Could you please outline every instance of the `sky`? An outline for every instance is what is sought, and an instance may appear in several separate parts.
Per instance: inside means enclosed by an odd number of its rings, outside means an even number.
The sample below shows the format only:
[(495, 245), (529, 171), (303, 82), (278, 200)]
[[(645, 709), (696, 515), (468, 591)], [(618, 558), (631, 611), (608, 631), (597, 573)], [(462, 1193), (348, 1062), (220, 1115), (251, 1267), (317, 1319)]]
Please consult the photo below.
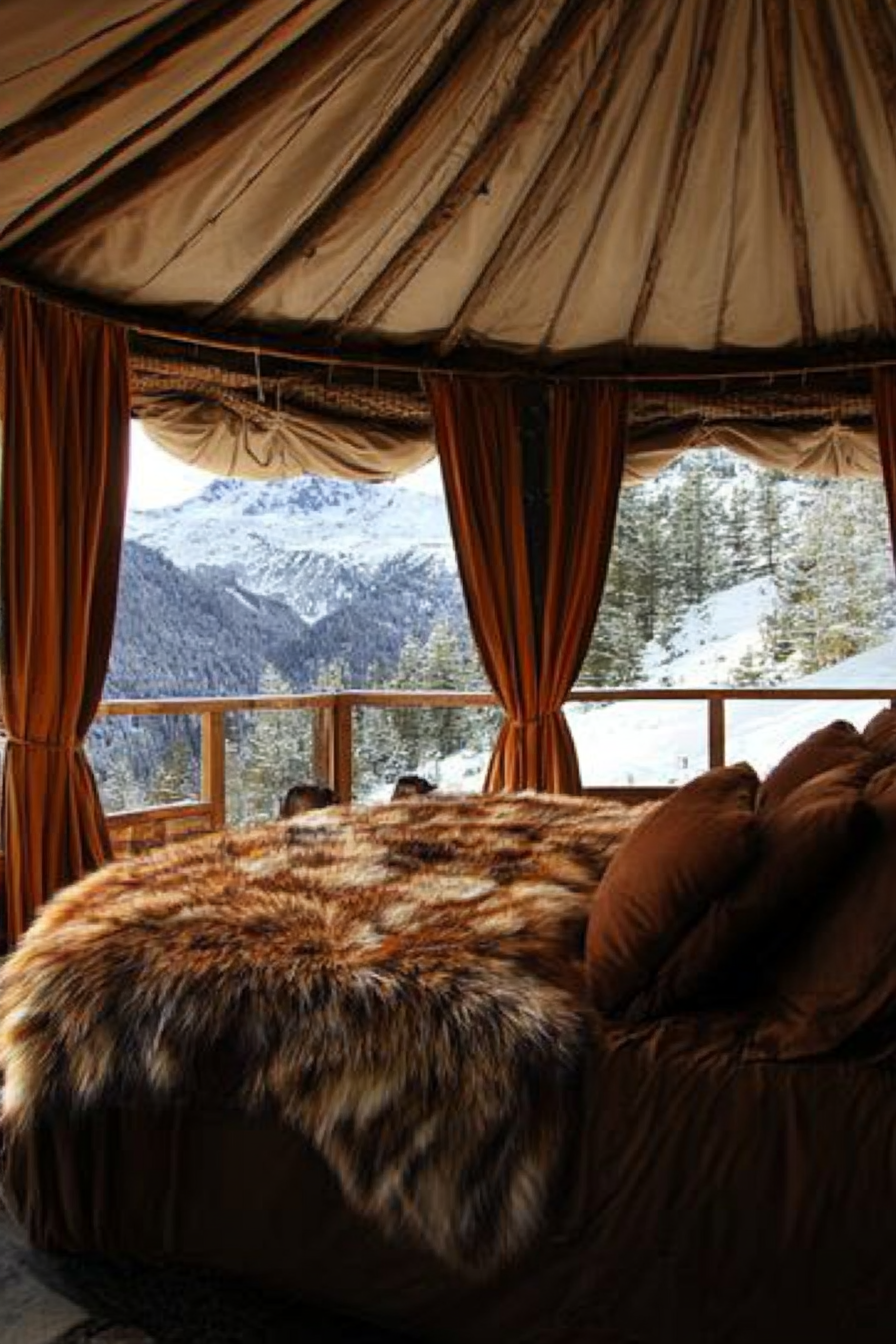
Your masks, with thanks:
[[(129, 509), (144, 510), (176, 504), (202, 491), (215, 478), (212, 474), (181, 462), (175, 457), (156, 446), (136, 419), (131, 422), (131, 462), (128, 505)], [(402, 485), (431, 494), (441, 494), (441, 478), (437, 460), (403, 478)]]

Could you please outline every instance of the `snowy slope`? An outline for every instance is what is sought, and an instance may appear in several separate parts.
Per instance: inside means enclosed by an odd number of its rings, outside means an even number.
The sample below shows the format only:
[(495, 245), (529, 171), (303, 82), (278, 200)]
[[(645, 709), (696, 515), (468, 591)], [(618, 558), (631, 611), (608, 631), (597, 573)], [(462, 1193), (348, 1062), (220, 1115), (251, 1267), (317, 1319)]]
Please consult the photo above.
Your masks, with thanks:
[[(631, 702), (600, 706), (571, 705), (567, 710), (585, 785), (665, 785), (682, 783), (707, 767), (707, 713), (704, 701)], [(649, 650), (645, 686), (710, 688), (730, 684), (730, 672), (759, 637), (759, 624), (771, 601), (771, 588), (765, 581), (754, 580), (715, 595), (689, 616), (677, 643), (680, 653), (665, 661), (657, 648)], [(762, 774), (788, 749), (814, 729), (837, 718), (846, 718), (860, 727), (889, 700), (884, 698), (873, 701), (775, 702), (732, 701), (727, 708), (727, 760), (748, 759)], [(837, 665), (789, 683), (796, 687), (877, 688), (896, 695), (896, 636), (884, 644)], [(425, 763), (432, 776), (446, 789), (480, 788), (487, 761), (484, 755), (462, 753), (446, 761)]]
[(304, 477), (270, 483), (217, 479), (200, 494), (173, 507), (129, 513), (127, 535), (163, 553), (182, 570), (227, 569), (242, 587), (289, 602), (307, 620), (318, 620), (350, 597), (359, 576), (371, 577), (383, 564), (412, 551), (418, 563), (454, 570), (454, 556), (443, 498), (388, 483), (368, 484)]
[(710, 686), (731, 684), (731, 673), (749, 651), (759, 649), (761, 620), (770, 612), (773, 599), (773, 585), (770, 579), (754, 579), (714, 595), (707, 601), (689, 611), (669, 647), (664, 647), (655, 642), (648, 646), (645, 654), (643, 684), (656, 686)]

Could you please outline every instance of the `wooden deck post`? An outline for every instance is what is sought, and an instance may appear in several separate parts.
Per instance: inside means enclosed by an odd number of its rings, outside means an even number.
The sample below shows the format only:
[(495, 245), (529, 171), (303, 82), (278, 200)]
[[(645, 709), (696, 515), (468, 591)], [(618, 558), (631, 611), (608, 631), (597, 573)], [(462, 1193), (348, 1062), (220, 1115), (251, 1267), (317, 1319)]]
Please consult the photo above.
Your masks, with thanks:
[(201, 715), (201, 784), (202, 802), (209, 804), (209, 823), (212, 830), (222, 830), (226, 823), (226, 768), (224, 714), (218, 711), (207, 711)]
[(314, 782), (335, 788), (333, 771), (334, 751), (334, 702), (332, 696), (326, 705), (316, 708), (312, 713), (312, 771)]
[(353, 788), (352, 699), (347, 695), (335, 695), (333, 707), (333, 729), (331, 783), (339, 802), (348, 804), (352, 799)]
[(710, 768), (720, 766), (725, 764), (726, 743), (725, 702), (722, 697), (712, 697), (707, 700), (708, 718), (708, 764)]
[(314, 775), (317, 782), (326, 783), (334, 792), (338, 801), (343, 804), (351, 801), (353, 792), (352, 695), (341, 692), (335, 692), (328, 697), (326, 704), (315, 710), (312, 754)]

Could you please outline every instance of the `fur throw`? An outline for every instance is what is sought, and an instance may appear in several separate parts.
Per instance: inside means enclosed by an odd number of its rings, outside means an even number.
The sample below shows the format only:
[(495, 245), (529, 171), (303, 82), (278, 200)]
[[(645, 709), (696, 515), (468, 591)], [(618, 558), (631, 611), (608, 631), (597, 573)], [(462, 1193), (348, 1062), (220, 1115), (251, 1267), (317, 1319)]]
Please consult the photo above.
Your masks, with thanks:
[(405, 1229), (455, 1267), (490, 1269), (521, 1250), (540, 1223), (562, 1159), (589, 1027), (581, 961), (587, 912), (612, 851), (642, 810), (582, 799), (499, 796), (332, 809), (250, 831), (215, 834), (110, 866), (70, 888), (45, 908), (0, 975), (0, 1064), (5, 1073), (4, 1123), (23, 1127), (50, 1106), (81, 1107), (108, 1101), (141, 1104), (207, 1099), (271, 1113), (301, 1130), (335, 1171), (347, 1201), (393, 1235)]

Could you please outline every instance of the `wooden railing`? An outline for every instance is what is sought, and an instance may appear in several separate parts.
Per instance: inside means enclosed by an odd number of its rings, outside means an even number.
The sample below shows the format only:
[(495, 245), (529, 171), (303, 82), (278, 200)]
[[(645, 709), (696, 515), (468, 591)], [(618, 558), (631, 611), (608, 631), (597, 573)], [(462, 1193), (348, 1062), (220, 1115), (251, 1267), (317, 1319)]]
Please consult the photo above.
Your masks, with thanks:
[[(355, 709), (441, 709), (495, 706), (495, 696), (486, 692), (388, 691), (342, 691), (317, 694), (104, 701), (99, 717), (199, 715), (201, 724), (201, 786), (199, 799), (146, 807), (110, 815), (110, 826), (119, 835), (142, 830), (160, 840), (178, 832), (220, 829), (226, 821), (225, 715), (256, 711), (306, 711), (314, 714), (312, 776), (333, 788), (340, 801), (353, 797), (353, 716)], [(706, 714), (706, 760), (711, 767), (726, 763), (727, 704), (739, 701), (884, 701), (896, 706), (896, 688), (873, 689), (643, 688), (574, 690), (567, 703), (672, 702), (704, 702)], [(631, 798), (663, 795), (669, 788), (597, 784), (588, 788), (588, 792)]]

